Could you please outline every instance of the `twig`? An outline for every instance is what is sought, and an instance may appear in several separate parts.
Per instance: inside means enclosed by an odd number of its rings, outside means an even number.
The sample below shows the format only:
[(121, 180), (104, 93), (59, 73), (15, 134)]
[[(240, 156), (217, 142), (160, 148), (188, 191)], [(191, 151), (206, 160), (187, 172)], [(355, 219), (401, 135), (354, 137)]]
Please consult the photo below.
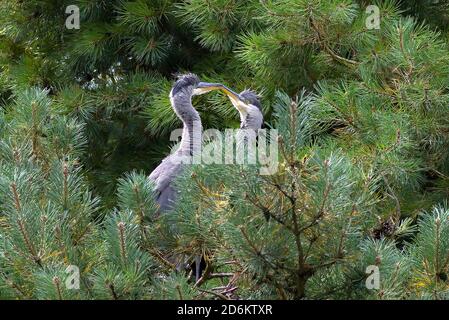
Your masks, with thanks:
[(59, 300), (63, 300), (62, 294), (60, 286), (60, 279), (58, 277), (54, 277), (53, 280), (58, 297)]
[(19, 286), (7, 277), (7, 276), (4, 272), (0, 271), (0, 275), (2, 276), (6, 283), (7, 284), (12, 288), (16, 290), (23, 298), (26, 298), (27, 296), (20, 286)]
[(210, 273), (209, 278), (221, 278), (230, 277), (234, 276), (234, 273)]
[(117, 225), (119, 231), (120, 249), (121, 257), (124, 264), (126, 263), (127, 255), (126, 251), (125, 236), (125, 223), (121, 221)]
[(17, 187), (15, 183), (12, 183), (11, 186), (15, 203), (15, 208), (16, 206), (17, 211), (21, 211), (20, 198), (17, 191)]
[(237, 285), (236, 287), (230, 288), (222, 292), (223, 294), (227, 294), (232, 293), (238, 289)]
[(177, 269), (176, 268), (176, 266), (163, 257), (160, 252), (156, 249), (150, 249), (152, 248), (148, 249), (148, 250), (150, 254), (161, 262), (168, 267), (173, 270)]
[(114, 300), (118, 300), (118, 297), (115, 291), (114, 285), (111, 283), (110, 283), (107, 285), (109, 289), (111, 292), (112, 296)]
[(26, 228), (22, 219), (21, 218), (17, 219), (17, 220), (19, 227), (20, 233), (21, 231), (22, 236), (27, 248), (33, 259), (41, 268), (42, 266), (42, 265), (40, 257), (37, 255), (34, 247), (28, 236), (28, 234), (26, 230)]
[(195, 284), (196, 287), (198, 287), (202, 285), (209, 277), (211, 273), (212, 269), (212, 266), (209, 262), (208, 264), (207, 262), (206, 267), (202, 276)]
[(199, 289), (196, 290), (199, 290), (201, 292), (210, 294), (220, 298), (220, 299), (225, 300), (230, 300), (230, 298), (220, 293), (207, 290), (197, 288)]
[(183, 296), (180, 286), (181, 285), (177, 285), (176, 287), (180, 300), (183, 300)]
[(269, 266), (274, 269), (282, 269), (286, 270), (293, 271), (293, 269), (289, 268), (282, 264), (280, 264), (276, 262), (270, 262), (270, 261), (266, 259), (265, 255), (261, 252), (249, 238), (246, 232), (243, 228), (244, 227), (239, 227), (240, 230), (244, 238), (253, 250), (257, 256), (258, 256)]
[(322, 44), (321, 46), (332, 58), (338, 62), (351, 66), (354, 66), (359, 64), (359, 62), (342, 57), (337, 54), (322, 40), (322, 36), (319, 29), (315, 24), (314, 20), (310, 17), (309, 16), (309, 21), (312, 28), (316, 33), (318, 37), (319, 42)]

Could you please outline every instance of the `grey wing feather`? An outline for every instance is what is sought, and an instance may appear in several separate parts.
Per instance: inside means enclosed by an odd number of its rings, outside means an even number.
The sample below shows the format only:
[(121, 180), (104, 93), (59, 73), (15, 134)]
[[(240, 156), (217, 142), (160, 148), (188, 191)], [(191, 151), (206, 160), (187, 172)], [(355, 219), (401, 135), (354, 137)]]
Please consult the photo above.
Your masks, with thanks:
[(165, 212), (173, 208), (173, 204), (176, 199), (176, 192), (171, 185), (168, 185), (167, 187), (160, 192), (157, 201), (160, 207), (160, 212)]
[(174, 155), (171, 155), (163, 160), (161, 164), (150, 174), (149, 179), (155, 183), (156, 199), (157, 202), (160, 206), (160, 211), (163, 212), (171, 209), (172, 205), (175, 200), (177, 192), (174, 188), (173, 183), (177, 176), (181, 173), (184, 164), (174, 161)]

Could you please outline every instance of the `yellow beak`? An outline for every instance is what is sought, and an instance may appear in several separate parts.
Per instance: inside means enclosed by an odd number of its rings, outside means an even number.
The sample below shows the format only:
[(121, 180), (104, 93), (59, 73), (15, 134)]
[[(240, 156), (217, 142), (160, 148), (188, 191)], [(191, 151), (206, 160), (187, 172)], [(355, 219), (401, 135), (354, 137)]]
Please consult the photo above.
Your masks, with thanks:
[(241, 113), (246, 114), (248, 106), (244, 102), (241, 98), (239, 94), (235, 92), (231, 89), (224, 85), (219, 83), (214, 83), (200, 82), (194, 90), (194, 95), (201, 95), (214, 90), (220, 90), (224, 92), (229, 98), (236, 109)]
[(194, 90), (193, 94), (196, 95), (201, 95), (214, 90), (222, 89), (222, 85), (218, 83), (214, 83), (200, 82)]
[(221, 90), (225, 92), (231, 101), (234, 106), (240, 113), (244, 115), (248, 113), (248, 105), (241, 99), (240, 95), (229, 88), (223, 85), (222, 86)]

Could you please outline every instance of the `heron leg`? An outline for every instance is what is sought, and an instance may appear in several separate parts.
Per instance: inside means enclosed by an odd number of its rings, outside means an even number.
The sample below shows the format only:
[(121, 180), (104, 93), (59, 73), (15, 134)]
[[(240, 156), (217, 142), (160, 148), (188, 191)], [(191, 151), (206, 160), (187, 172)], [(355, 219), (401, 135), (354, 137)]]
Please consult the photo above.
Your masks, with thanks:
[(200, 278), (201, 272), (201, 266), (202, 256), (200, 255), (195, 257), (195, 271), (196, 277), (195, 281), (197, 282)]

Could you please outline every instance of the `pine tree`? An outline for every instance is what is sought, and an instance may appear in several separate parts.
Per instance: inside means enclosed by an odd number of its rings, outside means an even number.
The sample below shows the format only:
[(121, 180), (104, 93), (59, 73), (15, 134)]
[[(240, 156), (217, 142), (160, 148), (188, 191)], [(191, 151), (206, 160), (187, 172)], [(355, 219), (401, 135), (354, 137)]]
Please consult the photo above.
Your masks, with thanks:
[[(447, 5), (444, 1), (284, 0), (134, 0), (94, 1), (0, 0), (0, 299), (302, 299), (446, 299), (448, 282), (449, 144)], [(158, 216), (148, 172), (171, 150), (170, 132), (180, 124), (170, 105), (168, 95), (175, 72), (194, 71), (204, 80), (223, 83), (239, 91), (251, 87), (262, 94), (266, 127), (279, 130), (279, 165), (275, 174), (261, 175), (259, 165), (193, 165), (179, 180), (180, 199), (172, 214)], [(224, 95), (213, 93), (194, 99), (205, 128), (238, 128), (238, 115)], [(201, 279), (195, 283), (191, 270), (181, 270), (174, 261), (183, 258), (187, 267), (201, 254), (205, 265)], [(80, 7), (81, 29), (66, 29), (67, 5)], [(367, 289), (367, 267), (379, 268), (379, 289)], [(370, 28), (368, 6), (377, 5), (380, 13), (380, 28)], [(67, 287), (70, 265), (79, 269), (79, 290)]]

